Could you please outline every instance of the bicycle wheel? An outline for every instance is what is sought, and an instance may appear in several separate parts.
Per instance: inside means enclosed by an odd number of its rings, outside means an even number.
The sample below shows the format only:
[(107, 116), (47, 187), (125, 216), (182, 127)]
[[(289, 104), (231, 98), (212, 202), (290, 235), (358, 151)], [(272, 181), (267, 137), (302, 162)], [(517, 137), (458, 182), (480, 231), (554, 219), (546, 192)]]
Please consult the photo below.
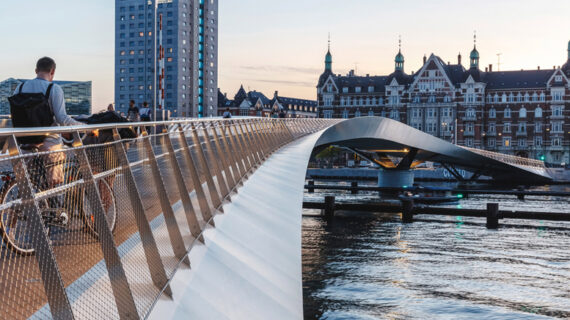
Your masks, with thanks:
[[(34, 254), (35, 250), (33, 247), (33, 236), (31, 233), (31, 226), (20, 203), (13, 203), (20, 198), (17, 183), (12, 179), (7, 186), (3, 187), (3, 191), (1, 197), (1, 204), (8, 204), (13, 202), (11, 207), (0, 211), (0, 231), (4, 242), (9, 249), (18, 254), (24, 256), (28, 256)], [(39, 203), (40, 212), (49, 207), (45, 200)], [(50, 228), (46, 225), (47, 231), (49, 235)]]
[[(98, 180), (99, 191), (101, 198), (107, 221), (111, 231), (114, 232), (116, 226), (117, 214), (117, 209), (116, 200), (114, 196), (113, 191), (105, 179)], [(83, 216), (84, 222), (88, 230), (96, 236), (98, 236), (98, 233), (96, 229), (95, 222), (94, 213), (90, 205), (87, 197), (85, 193), (85, 189), (83, 189), (83, 196), (82, 194), (83, 203), (82, 207), (83, 211)]]

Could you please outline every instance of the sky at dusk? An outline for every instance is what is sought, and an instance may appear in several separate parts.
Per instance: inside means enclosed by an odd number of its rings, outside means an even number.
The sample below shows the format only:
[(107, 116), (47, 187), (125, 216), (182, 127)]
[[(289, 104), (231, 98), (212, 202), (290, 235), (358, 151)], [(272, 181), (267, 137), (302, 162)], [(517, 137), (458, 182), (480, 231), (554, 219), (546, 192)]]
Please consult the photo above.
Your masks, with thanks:
[[(261, 91), (271, 97), (277, 89), (282, 96), (316, 99), (316, 82), (324, 67), (324, 58), (327, 48), (327, 34), (331, 34), (334, 72), (344, 74), (354, 68), (359, 75), (379, 75), (392, 73), (394, 66), (393, 60), (398, 48), (398, 36), (401, 35), (406, 72), (416, 71), (421, 67), (423, 55), (434, 53), (447, 62), (456, 63), (459, 51), (463, 56), (463, 64), (467, 66), (469, 53), (473, 46), (473, 31), (477, 30), (477, 46), (481, 56), (481, 67), (492, 64), (497, 68), (497, 53), (501, 53), (501, 70), (548, 68), (564, 64), (567, 58), (567, 46), (570, 39), (570, 0), (482, 0), (474, 1), (452, 0), (355, 0), (351, 1), (341, 0), (220, 0), (219, 87), (232, 98), (241, 84), (247, 89)], [(45, 0), (0, 1), (0, 81), (9, 78), (32, 78), (37, 58), (45, 55), (53, 57), (58, 65), (55, 79), (64, 80), (93, 81), (93, 110), (98, 111), (114, 99), (114, 0), (51, 0), (48, 5)]]

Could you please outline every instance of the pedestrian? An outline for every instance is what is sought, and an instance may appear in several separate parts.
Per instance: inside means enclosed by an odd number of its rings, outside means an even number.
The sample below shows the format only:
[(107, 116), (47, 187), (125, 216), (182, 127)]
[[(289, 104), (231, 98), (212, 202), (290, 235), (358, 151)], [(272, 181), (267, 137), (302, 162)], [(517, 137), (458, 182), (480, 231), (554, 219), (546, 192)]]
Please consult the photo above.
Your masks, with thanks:
[(143, 102), (143, 106), (139, 111), (140, 116), (140, 120), (146, 122), (150, 122), (151, 120), (151, 111), (148, 105), (148, 102), (144, 101), (146, 102)]
[(232, 116), (231, 111), (230, 113), (230, 108), (229, 107), (225, 109), (227, 110), (223, 113), (223, 118), (231, 118)]
[(135, 102), (134, 100), (130, 100), (129, 104), (129, 108), (127, 112), (127, 120), (131, 121), (132, 122), (140, 122), (140, 115), (138, 107), (135, 106)]
[[(15, 89), (13, 96), (9, 98), (13, 128), (32, 127), (65, 126), (84, 125), (66, 114), (64, 93), (61, 87), (53, 82), (56, 66), (55, 61), (47, 56), (38, 60), (36, 66), (36, 78), (22, 83)], [(63, 163), (66, 154), (62, 152), (53, 152), (63, 149), (63, 142), (61, 136), (55, 133), (46, 133), (45, 135), (17, 138), (23, 150), (32, 150), (36, 148), (41, 152), (52, 152), (43, 156), (46, 177), (50, 188), (64, 182)]]
[(110, 103), (107, 108), (107, 111), (115, 111), (115, 109), (113, 103)]

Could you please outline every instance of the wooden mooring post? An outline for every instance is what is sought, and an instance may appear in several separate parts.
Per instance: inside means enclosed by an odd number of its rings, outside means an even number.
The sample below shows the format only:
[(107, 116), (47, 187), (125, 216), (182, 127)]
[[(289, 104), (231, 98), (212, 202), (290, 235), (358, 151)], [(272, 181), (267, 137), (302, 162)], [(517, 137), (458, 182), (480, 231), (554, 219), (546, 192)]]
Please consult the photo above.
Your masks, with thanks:
[(333, 196), (325, 196), (324, 211), (324, 215), (326, 218), (333, 217), (334, 217), (335, 203), (335, 197)]
[(412, 223), (413, 221), (413, 214), (414, 204), (413, 200), (402, 200), (402, 221), (405, 223)]
[(487, 203), (487, 217), (486, 227), (489, 229), (498, 229), (499, 224), (498, 222), (500, 217), (499, 214), (499, 204), (497, 203)]
[(358, 194), (359, 190), (358, 189), (358, 183), (357, 181), (353, 181), (352, 183), (351, 181), (351, 194)]
[(315, 191), (315, 187), (314, 189), (315, 182), (314, 180), (310, 180), (308, 183), (308, 193), (314, 193)]

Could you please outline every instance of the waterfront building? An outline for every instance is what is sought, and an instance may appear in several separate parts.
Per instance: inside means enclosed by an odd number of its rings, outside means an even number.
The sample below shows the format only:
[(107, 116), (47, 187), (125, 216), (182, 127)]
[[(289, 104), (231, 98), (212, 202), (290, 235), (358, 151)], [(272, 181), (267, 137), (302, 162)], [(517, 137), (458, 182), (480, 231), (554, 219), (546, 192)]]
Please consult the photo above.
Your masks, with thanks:
[(218, 116), (222, 115), (228, 107), (233, 115), (246, 116), (269, 117), (273, 114), (278, 114), (282, 111), (285, 112), (287, 118), (317, 118), (317, 102), (313, 100), (300, 99), (280, 96), (276, 90), (272, 99), (270, 99), (261, 92), (254, 91), (246, 92), (242, 85), (232, 100), (228, 99), (227, 95), (223, 94), (219, 90), (218, 97)]
[[(116, 11), (115, 36), (115, 100), (118, 111), (127, 111), (129, 100), (134, 100), (139, 104), (146, 100), (152, 106), (154, 90), (155, 55), (158, 51), (154, 36), (155, 28), (154, 1), (158, 1), (158, 14), (162, 14), (162, 45), (164, 52), (164, 91), (165, 109), (171, 112), (173, 116), (184, 117), (205, 117), (217, 115), (218, 41), (218, 0), (115, 0)], [(156, 81), (158, 87), (158, 75)]]
[(317, 83), (318, 108), (319, 118), (347, 118), (365, 116), (383, 116), (403, 122), (415, 128), (459, 145), (543, 160), (555, 164), (570, 164), (570, 42), (568, 42), (568, 59), (565, 65), (546, 69), (511, 71), (494, 71), (492, 64), (482, 70), (479, 64), (480, 56), (475, 43), (470, 54), (467, 69), (462, 62), (462, 55), (458, 55), (456, 64), (450, 63), (433, 54), (423, 57), (423, 64), (419, 71), (408, 74), (404, 68), (405, 59), (400, 47), (395, 59), (394, 72), (388, 75), (376, 76), (357, 76), (352, 70), (345, 76), (333, 73), (330, 46), (325, 58), (325, 69)]
[[(53, 81), (53, 83), (58, 84), (64, 91), (66, 110), (69, 115), (84, 115), (91, 114), (92, 108), (92, 81)], [(23, 82), (29, 80), (23, 79), (18, 79), (10, 78), (0, 82), (0, 115), (10, 115), (10, 108), (8, 99), (13, 93), (17, 86)]]

